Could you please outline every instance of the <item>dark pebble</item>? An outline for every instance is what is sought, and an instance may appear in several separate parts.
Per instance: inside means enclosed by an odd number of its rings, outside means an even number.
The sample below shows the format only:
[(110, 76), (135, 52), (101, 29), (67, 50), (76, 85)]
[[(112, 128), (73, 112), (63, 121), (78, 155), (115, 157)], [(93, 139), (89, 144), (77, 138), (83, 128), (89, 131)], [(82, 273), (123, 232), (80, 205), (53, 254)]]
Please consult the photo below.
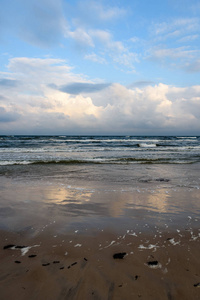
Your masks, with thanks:
[(34, 255), (30, 255), (27, 257), (32, 258), (33, 258), (37, 256), (38, 255), (36, 255), (32, 254)]
[(200, 288), (200, 283), (196, 283), (195, 285), (194, 283), (194, 287), (196, 287)]
[(60, 270), (64, 269), (64, 267), (60, 267)]
[(73, 266), (77, 264), (77, 262), (75, 262), (70, 265)]
[(157, 178), (159, 179), (155, 179), (155, 181), (164, 182), (169, 182), (171, 180), (163, 178)]
[(13, 247), (15, 247), (15, 245), (11, 244), (4, 246), (3, 249), (9, 249)]
[(53, 264), (57, 264), (61, 262), (59, 261), (53, 261)]
[(113, 256), (114, 259), (123, 259), (126, 254), (126, 252), (121, 252), (123, 253), (115, 253)]
[(84, 259), (85, 261), (89, 261), (85, 258)]
[(137, 280), (139, 276), (137, 274), (135, 277), (135, 280)]
[(118, 286), (118, 287), (122, 287), (122, 284)]
[(47, 266), (51, 264), (49, 263), (46, 263), (42, 264), (42, 266)]
[(154, 266), (158, 265), (158, 261), (150, 261), (146, 263), (150, 266)]
[(22, 262), (20, 261), (15, 261), (15, 263), (20, 264)]

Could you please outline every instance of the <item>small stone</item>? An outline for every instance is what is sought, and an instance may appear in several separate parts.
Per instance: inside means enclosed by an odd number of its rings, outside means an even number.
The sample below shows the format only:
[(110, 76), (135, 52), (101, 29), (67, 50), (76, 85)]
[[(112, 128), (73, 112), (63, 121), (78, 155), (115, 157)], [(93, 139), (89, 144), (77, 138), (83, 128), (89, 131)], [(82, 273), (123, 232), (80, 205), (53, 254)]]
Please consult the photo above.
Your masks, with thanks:
[(30, 255), (27, 257), (32, 258), (33, 258), (37, 256), (38, 255), (36, 255), (32, 254), (34, 255)]
[(47, 266), (51, 264), (49, 263), (46, 263), (42, 264), (42, 266)]
[(126, 252), (122, 252), (120, 253), (115, 253), (113, 256), (114, 259), (123, 259), (126, 254)]
[(158, 261), (150, 261), (146, 263), (150, 266), (154, 266), (158, 265)]
[(15, 261), (15, 263), (20, 264), (22, 262), (20, 261)]
[(53, 261), (53, 264), (57, 264), (61, 262), (59, 261)]

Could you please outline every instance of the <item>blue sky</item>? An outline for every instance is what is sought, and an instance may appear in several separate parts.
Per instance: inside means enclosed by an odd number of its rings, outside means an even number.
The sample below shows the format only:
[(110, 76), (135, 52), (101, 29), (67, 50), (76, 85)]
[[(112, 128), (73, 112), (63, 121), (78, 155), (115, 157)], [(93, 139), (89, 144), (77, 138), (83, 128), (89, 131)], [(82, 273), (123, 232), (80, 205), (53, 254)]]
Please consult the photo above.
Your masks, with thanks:
[(100, 1), (83, 0), (79, 1), (53, 0), (11, 0), (0, 0), (1, 9), (0, 14), (0, 134), (145, 134), (149, 135), (160, 134), (179, 134), (198, 135), (200, 130), (200, 2), (192, 0), (140, 1)]

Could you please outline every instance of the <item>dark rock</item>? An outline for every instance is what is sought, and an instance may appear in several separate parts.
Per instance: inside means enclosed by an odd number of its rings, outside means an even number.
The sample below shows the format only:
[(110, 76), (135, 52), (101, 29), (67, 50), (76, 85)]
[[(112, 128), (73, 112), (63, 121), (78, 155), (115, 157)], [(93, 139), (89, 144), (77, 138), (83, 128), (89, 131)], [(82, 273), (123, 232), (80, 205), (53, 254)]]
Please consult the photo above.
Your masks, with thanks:
[(64, 269), (64, 265), (63, 267), (60, 267), (60, 270)]
[(85, 258), (84, 259), (85, 261), (89, 261)]
[(126, 254), (126, 252), (122, 252), (120, 253), (115, 253), (113, 256), (114, 259), (123, 259)]
[(194, 283), (194, 287), (196, 287), (200, 288), (200, 283), (196, 283), (195, 285)]
[(123, 285), (122, 284), (117, 287), (122, 287)]
[(139, 276), (137, 274), (135, 277), (135, 280), (137, 280)]
[(77, 264), (77, 262), (72, 263), (69, 267), (68, 265), (68, 269), (73, 266)]
[(61, 262), (59, 261), (53, 261), (53, 264), (57, 264)]
[(36, 255), (32, 254), (34, 255), (30, 255), (27, 257), (32, 258), (33, 258), (37, 256), (38, 255)]
[(150, 261), (146, 263), (150, 266), (154, 266), (158, 265), (158, 261)]
[(13, 247), (15, 247), (15, 245), (11, 244), (4, 246), (3, 249), (9, 249)]
[(15, 263), (20, 264), (22, 262), (20, 261), (15, 261)]
[(159, 179), (155, 179), (155, 181), (164, 182), (169, 182), (171, 180), (163, 178), (157, 178)]
[(46, 263), (42, 264), (42, 266), (47, 266), (51, 264), (49, 263)]

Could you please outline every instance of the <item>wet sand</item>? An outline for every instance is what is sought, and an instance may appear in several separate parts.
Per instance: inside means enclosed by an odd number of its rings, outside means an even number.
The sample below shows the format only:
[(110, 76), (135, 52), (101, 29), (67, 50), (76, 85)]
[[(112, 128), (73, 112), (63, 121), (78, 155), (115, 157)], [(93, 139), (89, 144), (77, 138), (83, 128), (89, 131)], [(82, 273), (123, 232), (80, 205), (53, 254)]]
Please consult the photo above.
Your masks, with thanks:
[(69, 186), (63, 181), (31, 179), (26, 177), (22, 178), (1, 176), (0, 190), (1, 194), (0, 213), (0, 299), (18, 300), (31, 299), (41, 300), (46, 299), (103, 299), (130, 299), (177, 300), (200, 299), (200, 223), (199, 212), (200, 204), (199, 181), (188, 187), (171, 184), (170, 180), (156, 179), (127, 186), (91, 186), (91, 182), (86, 185)]

